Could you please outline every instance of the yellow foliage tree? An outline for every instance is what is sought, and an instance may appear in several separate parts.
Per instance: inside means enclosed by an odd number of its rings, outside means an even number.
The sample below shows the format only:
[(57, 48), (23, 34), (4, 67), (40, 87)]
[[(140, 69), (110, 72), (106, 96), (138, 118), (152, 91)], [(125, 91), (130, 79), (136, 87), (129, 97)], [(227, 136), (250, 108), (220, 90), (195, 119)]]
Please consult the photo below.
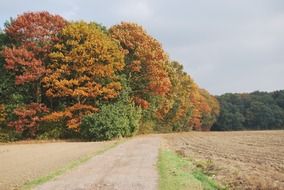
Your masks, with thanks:
[(75, 22), (66, 26), (59, 35), (60, 40), (54, 47), (54, 51), (49, 55), (51, 62), (47, 68), (49, 73), (42, 81), (46, 90), (46, 95), (51, 99), (68, 99), (68, 104), (63, 111), (57, 111), (45, 117), (45, 119), (50, 121), (57, 120), (61, 117), (67, 118), (67, 124), (69, 128), (77, 128), (80, 124), (82, 116), (92, 112), (97, 111), (96, 104), (101, 100), (109, 100), (115, 98), (118, 94), (122, 87), (122, 86), (116, 73), (120, 71), (124, 68), (124, 55), (118, 44), (114, 41), (95, 23)]

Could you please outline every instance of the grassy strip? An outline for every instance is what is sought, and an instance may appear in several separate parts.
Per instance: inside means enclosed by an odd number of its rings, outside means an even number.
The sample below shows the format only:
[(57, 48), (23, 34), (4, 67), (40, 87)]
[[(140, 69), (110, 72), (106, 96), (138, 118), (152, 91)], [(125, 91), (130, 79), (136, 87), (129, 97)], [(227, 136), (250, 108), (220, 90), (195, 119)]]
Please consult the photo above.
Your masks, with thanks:
[(197, 170), (192, 173), (195, 178), (200, 181), (204, 190), (216, 190), (218, 189), (223, 190), (226, 189), (218, 185), (215, 181), (211, 179), (201, 171), (199, 170)]
[(20, 189), (24, 190), (28, 190), (32, 189), (37, 186), (47, 182), (65, 173), (70, 170), (75, 168), (81, 164), (86, 162), (92, 158), (93, 156), (101, 154), (110, 149), (114, 147), (123, 142), (123, 140), (121, 140), (109, 145), (108, 145), (92, 154), (86, 155), (77, 160), (72, 161), (68, 163), (65, 167), (58, 169), (48, 174), (49, 175), (39, 177), (35, 179), (24, 184)]
[(185, 159), (173, 152), (169, 150), (165, 150), (161, 149), (159, 157), (158, 165), (160, 176), (160, 180), (159, 182), (161, 190), (184, 190), (188, 189), (193, 190), (214, 190), (225, 189), (218, 185), (215, 181), (211, 179), (207, 176), (200, 170), (195, 167), (193, 163)]

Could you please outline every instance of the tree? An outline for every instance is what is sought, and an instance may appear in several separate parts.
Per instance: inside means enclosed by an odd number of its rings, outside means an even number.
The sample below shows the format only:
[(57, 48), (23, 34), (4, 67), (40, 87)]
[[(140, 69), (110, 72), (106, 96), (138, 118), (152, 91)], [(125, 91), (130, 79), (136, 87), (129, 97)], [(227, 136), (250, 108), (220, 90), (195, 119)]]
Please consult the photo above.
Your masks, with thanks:
[(41, 121), (41, 115), (44, 113), (48, 112), (48, 110), (46, 106), (42, 104), (34, 103), (33, 103), (26, 106), (19, 107), (14, 110), (14, 114), (16, 115), (17, 119), (16, 121), (11, 121), (9, 124), (9, 126), (14, 128), (19, 132), (24, 132), (28, 134), (28, 136), (34, 136), (40, 121)]
[(67, 23), (61, 16), (51, 14), (45, 11), (40, 12), (28, 12), (18, 16), (16, 19), (12, 19), (11, 22), (6, 24), (5, 32), (14, 43), (14, 45), (18, 46), (22, 46), (26, 48), (30, 51), (33, 52), (38, 59), (42, 59), (47, 58), (50, 51), (53, 45), (53, 43), (58, 41), (57, 35), (61, 30)]
[(6, 116), (5, 107), (3, 104), (0, 104), (0, 124), (6, 120)]
[(284, 90), (279, 90), (281, 91), (276, 91), (272, 93), (272, 98), (273, 96), (274, 100), (278, 106), (282, 108), (283, 110), (284, 108)]
[(141, 26), (131, 23), (121, 23), (110, 28), (110, 33), (113, 39), (117, 40), (120, 44), (124, 50), (126, 67), (124, 72), (127, 76), (129, 80), (129, 85), (132, 90), (131, 94), (135, 103), (146, 109), (149, 105), (151, 97), (156, 96), (163, 96), (170, 91), (171, 84), (166, 69), (166, 65), (168, 58), (166, 54), (162, 48), (159, 42), (146, 33)]
[(112, 104), (104, 104), (102, 107), (100, 112), (90, 115), (85, 116), (82, 122), (80, 129), (81, 134), (87, 139), (104, 140), (108, 140), (113, 138), (122, 137), (128, 137), (136, 134), (138, 130), (139, 126), (139, 122), (141, 117), (141, 109), (137, 107), (132, 103), (126, 99), (124, 100), (120, 100)]
[(284, 96), (281, 96), (281, 91), (269, 93), (265, 92), (257, 92), (259, 91), (251, 93), (235, 94), (225, 94), (217, 97), (219, 101), (221, 106), (221, 110), (220, 115), (217, 121), (213, 126), (212, 130), (252, 130), (275, 129), (282, 129), (284, 126), (284, 109), (280, 106)]
[[(139, 25), (132, 23), (122, 23), (114, 26), (109, 29), (94, 22), (68, 22), (61, 17), (47, 12), (29, 12), (20, 15), (6, 23), (4, 33), (0, 31), (0, 117), (1, 131), (18, 131), (17, 135), (27, 137), (46, 136), (62, 137), (68, 135), (77, 136), (82, 134), (91, 139), (107, 139), (120, 136), (130, 136), (139, 131), (140, 133), (181, 131), (198, 130), (209, 130), (219, 113), (219, 105), (215, 98), (206, 91), (199, 88), (190, 75), (185, 72), (181, 64), (170, 60), (159, 42), (151, 36)], [(272, 97), (265, 93), (256, 92), (251, 96), (245, 98), (237, 96), (227, 100), (238, 104), (239, 114), (244, 115), (253, 100), (262, 102), (265, 106), (277, 102), (277, 107), (272, 111), (276, 119), (269, 121), (280, 127), (282, 120), (282, 110), (277, 108), (282, 107), (281, 93)], [(255, 122), (253, 114), (251, 122)], [(246, 119), (242, 123), (250, 121)]]
[(5, 68), (12, 72), (16, 75), (15, 81), (17, 85), (21, 85), (27, 83), (32, 83), (34, 91), (30, 93), (35, 94), (35, 98), (38, 104), (41, 102), (41, 79), (46, 72), (46, 66), (48, 63), (48, 56), (54, 43), (58, 41), (57, 35), (60, 30), (65, 26), (67, 22), (61, 17), (57, 15), (53, 15), (47, 12), (29, 12), (18, 16), (16, 19), (12, 19), (11, 22), (6, 24), (5, 32), (12, 43), (6, 47), (3, 51), (3, 55), (5, 59)]
[(167, 71), (171, 81), (172, 87), (163, 100), (162, 103), (157, 112), (158, 119), (160, 120), (159, 123), (160, 128), (157, 130), (162, 131), (186, 131), (190, 130), (194, 126), (196, 126), (196, 122), (198, 111), (196, 108), (197, 105), (195, 101), (195, 94), (198, 93), (198, 88), (190, 76), (183, 70), (183, 66), (179, 63), (175, 61), (168, 63)]
[(217, 117), (219, 116), (220, 108), (218, 100), (213, 96), (212, 96), (204, 89), (199, 89), (199, 92), (201, 96), (200, 113), (201, 111), (201, 130), (206, 131), (210, 131), (211, 128), (213, 124), (217, 121)]
[[(7, 109), (9, 114), (9, 120), (12, 119), (9, 125), (15, 127), (17, 131), (24, 131), (25, 126), (31, 129), (31, 135), (33, 135), (40, 119), (41, 113), (38, 112), (45, 112), (45, 105), (43, 105), (41, 79), (46, 73), (46, 65), (49, 63), (48, 56), (54, 43), (58, 40), (57, 35), (60, 30), (68, 23), (61, 17), (57, 15), (53, 15), (47, 12), (29, 12), (18, 16), (16, 19), (13, 19), (5, 24), (5, 36), (1, 41), (6, 43), (1, 53), (5, 61), (4, 65), (5, 69), (0, 65), (2, 72), (5, 76), (4, 84), (0, 85), (0, 90), (11, 95), (8, 100)], [(12, 97), (16, 97), (17, 100), (21, 96), (23, 100), (20, 104), (13, 104)], [(11, 80), (14, 80), (15, 85), (11, 85)], [(17, 117), (12, 117), (13, 113)]]
[(49, 55), (51, 62), (48, 66), (48, 75), (44, 77), (43, 81), (47, 96), (52, 100), (56, 101), (57, 100), (65, 101), (64, 108), (44, 118), (48, 120), (57, 120), (60, 118), (67, 118), (67, 123), (68, 127), (78, 129), (83, 116), (97, 111), (97, 105), (102, 101), (107, 101), (116, 98), (122, 87), (117, 74), (124, 68), (124, 57), (119, 45), (110, 38), (96, 23), (75, 22), (68, 25), (60, 32), (59, 41), (54, 47), (54, 51)]

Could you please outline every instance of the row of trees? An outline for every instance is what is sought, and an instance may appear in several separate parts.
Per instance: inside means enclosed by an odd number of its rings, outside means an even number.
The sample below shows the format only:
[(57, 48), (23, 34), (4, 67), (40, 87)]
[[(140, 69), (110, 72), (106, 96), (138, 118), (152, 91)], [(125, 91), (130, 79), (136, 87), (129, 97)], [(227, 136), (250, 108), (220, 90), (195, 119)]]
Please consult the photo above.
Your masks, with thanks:
[(220, 103), (221, 109), (220, 115), (217, 122), (213, 126), (212, 130), (254, 130), (277, 129), (284, 129), (284, 90), (269, 93), (265, 92), (255, 92), (248, 94), (225, 94), (218, 97)]
[(219, 105), (216, 99), (205, 90), (199, 88), (178, 62), (171, 61), (159, 42), (144, 31), (142, 27), (133, 23), (123, 23), (107, 28), (94, 22), (69, 22), (58, 15), (54, 15), (47, 12), (29, 12), (7, 22), (3, 31), (0, 35), (0, 123), (2, 133), (14, 133), (22, 138), (29, 137), (72, 137), (77, 136), (95, 139), (109, 139), (120, 136), (130, 136), (138, 133), (163, 132), (197, 130), (209, 130), (219, 114)]

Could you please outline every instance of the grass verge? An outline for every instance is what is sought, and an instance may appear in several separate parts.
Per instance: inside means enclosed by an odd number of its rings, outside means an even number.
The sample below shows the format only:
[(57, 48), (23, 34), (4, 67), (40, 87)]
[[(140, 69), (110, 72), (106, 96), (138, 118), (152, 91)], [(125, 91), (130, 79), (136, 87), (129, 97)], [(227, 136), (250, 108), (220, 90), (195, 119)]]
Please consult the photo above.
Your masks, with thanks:
[(213, 180), (208, 176), (203, 173), (200, 169), (196, 168), (194, 164), (188, 160), (185, 159), (170, 150), (162, 149), (160, 151), (158, 165), (160, 177), (159, 186), (160, 190), (188, 190), (186, 189), (195, 190), (217, 190), (226, 189), (219, 185)]
[(48, 174), (49, 175), (39, 177), (28, 182), (23, 185), (20, 189), (23, 190), (30, 190), (36, 187), (37, 186), (47, 182), (65, 173), (70, 170), (75, 168), (81, 164), (86, 162), (92, 158), (93, 156), (101, 154), (110, 149), (114, 147), (123, 142), (125, 141), (123, 140), (119, 140), (121, 141), (117, 141), (112, 144), (107, 145), (101, 149), (91, 154), (90, 154), (83, 156), (77, 160), (72, 161), (68, 163), (65, 167), (60, 168)]

